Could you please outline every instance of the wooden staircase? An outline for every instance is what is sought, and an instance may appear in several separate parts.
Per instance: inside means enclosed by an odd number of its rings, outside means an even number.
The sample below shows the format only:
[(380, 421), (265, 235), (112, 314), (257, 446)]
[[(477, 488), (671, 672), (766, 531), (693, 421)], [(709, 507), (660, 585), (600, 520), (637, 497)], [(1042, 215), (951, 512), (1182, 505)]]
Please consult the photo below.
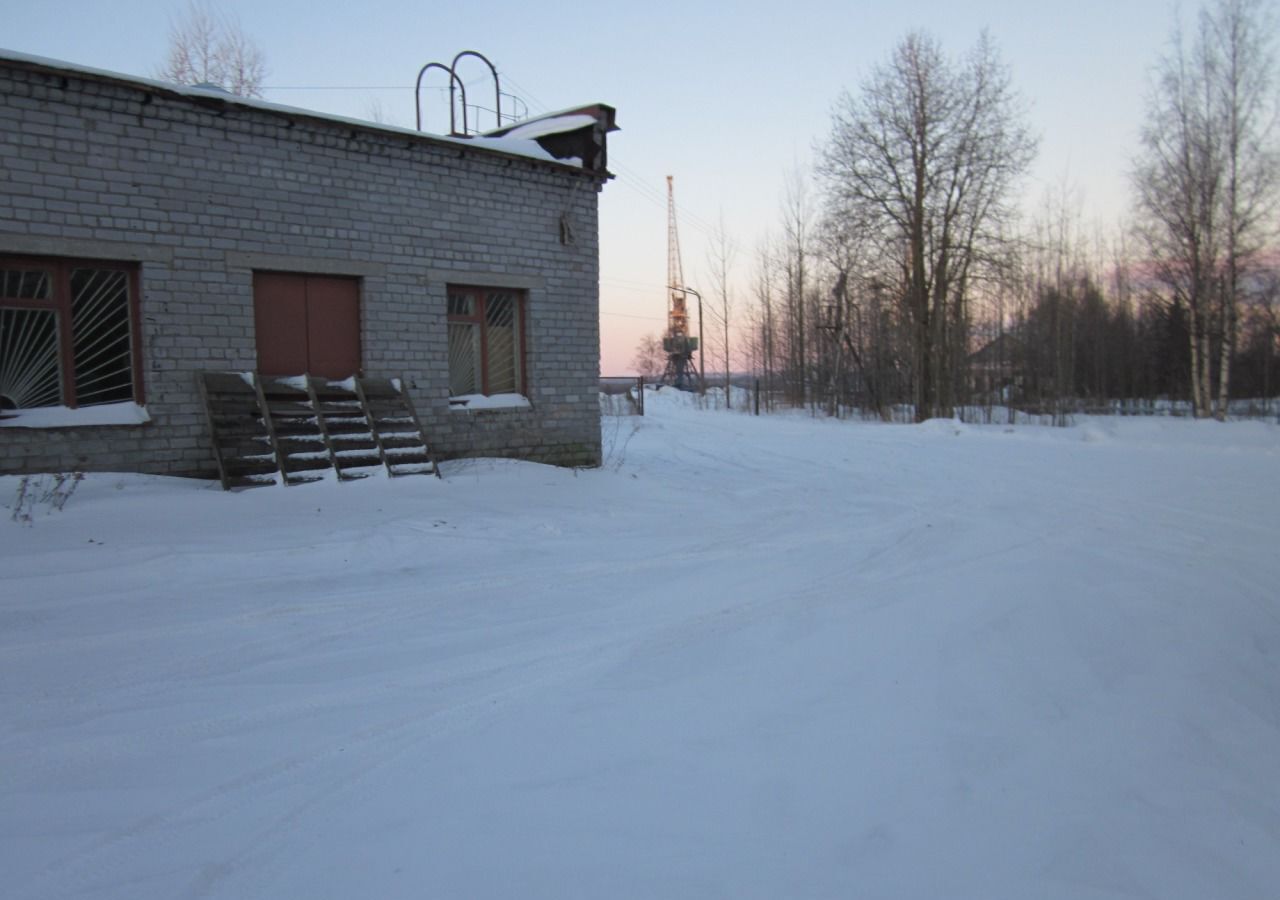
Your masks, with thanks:
[(390, 475), (440, 474), (410, 400), (397, 382), (390, 379), (357, 377), (336, 381), (306, 375), (283, 378), (260, 377), (248, 373), (202, 372), (199, 376), (215, 456), (224, 490), (274, 484), (295, 485), (323, 479), (325, 470), (335, 470), (340, 481), (358, 480), (384, 470)]
[(262, 414), (259, 394), (252, 375), (228, 372), (201, 372), (198, 377), (219, 474), (224, 490), (280, 483), (277, 455), (267, 423)]

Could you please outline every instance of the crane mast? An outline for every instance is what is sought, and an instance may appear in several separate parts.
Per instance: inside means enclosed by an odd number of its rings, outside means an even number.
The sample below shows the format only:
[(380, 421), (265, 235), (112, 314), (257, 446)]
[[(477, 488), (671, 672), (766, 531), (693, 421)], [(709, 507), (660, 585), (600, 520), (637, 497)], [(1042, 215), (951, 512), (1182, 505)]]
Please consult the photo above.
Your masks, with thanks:
[(668, 271), (667, 282), (668, 304), (668, 328), (662, 344), (668, 360), (663, 381), (679, 388), (693, 387), (697, 377), (692, 362), (693, 353), (699, 350), (697, 337), (690, 336), (687, 303), (688, 291), (683, 278), (674, 196), (673, 176), (667, 175), (668, 197)]

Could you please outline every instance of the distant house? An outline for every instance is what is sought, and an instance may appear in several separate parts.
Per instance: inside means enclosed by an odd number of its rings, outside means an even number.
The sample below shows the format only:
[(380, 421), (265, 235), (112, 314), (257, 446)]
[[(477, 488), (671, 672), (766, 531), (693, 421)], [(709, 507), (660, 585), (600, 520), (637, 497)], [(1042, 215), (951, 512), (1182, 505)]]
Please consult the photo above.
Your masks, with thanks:
[(598, 465), (601, 451), (598, 411), (598, 193), (607, 179), (606, 134), (615, 129), (613, 109), (597, 104), (475, 138), (441, 137), (0, 52), (0, 472), (114, 470), (211, 476), (219, 464), (199, 372), (238, 373), (252, 394), (257, 374), (352, 386), (360, 375), (403, 392), (437, 456), (501, 455), (568, 465)]
[(991, 340), (969, 356), (968, 363), (969, 390), (971, 396), (998, 402), (1006, 402), (1021, 395), (1025, 387), (1025, 347), (1019, 339), (1006, 332)]

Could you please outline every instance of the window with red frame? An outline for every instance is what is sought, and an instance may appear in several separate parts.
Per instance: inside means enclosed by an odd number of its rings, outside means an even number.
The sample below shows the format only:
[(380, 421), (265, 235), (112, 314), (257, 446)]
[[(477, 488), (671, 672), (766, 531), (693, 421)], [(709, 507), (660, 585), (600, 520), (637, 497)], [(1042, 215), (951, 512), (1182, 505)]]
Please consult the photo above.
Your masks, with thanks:
[(470, 395), (522, 394), (525, 390), (523, 345), (524, 295), (511, 289), (461, 287), (451, 286), (448, 290), (448, 317), (449, 390), (451, 398), (463, 398)]
[(84, 407), (124, 401), (143, 403), (140, 356), (138, 351), (137, 266), (106, 262), (57, 259), (0, 257), (0, 411), (55, 406)]

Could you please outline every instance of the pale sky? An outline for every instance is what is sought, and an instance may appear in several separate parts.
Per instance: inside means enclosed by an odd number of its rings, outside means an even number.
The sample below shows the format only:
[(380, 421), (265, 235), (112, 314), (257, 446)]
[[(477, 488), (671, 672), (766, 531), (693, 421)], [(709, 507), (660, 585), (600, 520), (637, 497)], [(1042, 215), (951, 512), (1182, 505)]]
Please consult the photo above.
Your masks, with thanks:
[[(413, 82), (421, 66), (471, 48), (486, 54), (533, 113), (600, 101), (616, 107), (621, 131), (611, 136), (610, 167), (617, 175), (601, 195), (601, 288), (602, 372), (629, 373), (636, 343), (643, 334), (664, 330), (666, 310), (666, 175), (675, 176), (685, 281), (709, 295), (708, 237), (720, 218), (738, 247), (738, 306), (744, 305), (755, 248), (766, 231), (773, 229), (787, 171), (809, 168), (839, 92), (856, 86), (909, 29), (926, 28), (953, 54), (963, 53), (987, 27), (1010, 69), (1040, 143), (1040, 154), (1025, 187), (1025, 206), (1034, 207), (1047, 190), (1068, 183), (1078, 191), (1086, 220), (1112, 228), (1128, 207), (1127, 171), (1136, 148), (1149, 68), (1164, 45), (1175, 13), (1171, 0), (1079, 0), (1049, 5), (1026, 0), (947, 0), (741, 2), (729, 7), (688, 0), (614, 4), (371, 2), (331, 6), (297, 0), (225, 0), (221, 4), (263, 48), (269, 64), (267, 100), (349, 116), (370, 117), (376, 109), (388, 123), (413, 127)], [(135, 75), (154, 76), (166, 53), (169, 26), (185, 0), (0, 0), (0, 47)], [(427, 109), (429, 130), (447, 130), (447, 111)]]

